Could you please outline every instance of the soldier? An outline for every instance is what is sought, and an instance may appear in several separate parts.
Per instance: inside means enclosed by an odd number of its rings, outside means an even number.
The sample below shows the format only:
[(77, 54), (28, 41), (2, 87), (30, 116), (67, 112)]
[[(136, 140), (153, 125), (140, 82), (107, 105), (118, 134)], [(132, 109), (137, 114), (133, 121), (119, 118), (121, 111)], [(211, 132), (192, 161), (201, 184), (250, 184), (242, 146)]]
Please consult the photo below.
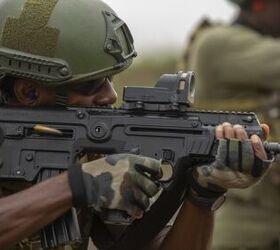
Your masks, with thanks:
[[(2, 105), (29, 107), (46, 107), (53, 108), (70, 105), (86, 107), (110, 105), (116, 101), (116, 95), (111, 81), (112, 76), (124, 70), (130, 65), (135, 54), (132, 37), (126, 25), (109, 6), (99, 0), (56, 0), (0, 0), (0, 65)], [(58, 217), (71, 207), (82, 208), (91, 207), (96, 215), (103, 209), (119, 209), (125, 211), (135, 219), (140, 219), (149, 205), (149, 198), (153, 196), (160, 190), (154, 179), (148, 178), (146, 174), (156, 174), (159, 178), (161, 173), (160, 161), (136, 155), (123, 154), (109, 156), (68, 167), (69, 171), (18, 193), (26, 187), (25, 183), (1, 183), (1, 196), (7, 196), (0, 200), (0, 248), (5, 248), (23, 239)], [(146, 249), (188, 249), (206, 249), (210, 247), (213, 224), (213, 211), (224, 199), (224, 194), (228, 188), (245, 188), (259, 180), (250, 176), (255, 167), (262, 167), (264, 173), (270, 164), (259, 137), (254, 134), (249, 140), (244, 128), (238, 125), (232, 126), (227, 123), (217, 127), (216, 136), (220, 141), (216, 161), (208, 165), (198, 167), (189, 177), (191, 190), (170, 233), (162, 237), (158, 236)], [(82, 226), (83, 245), (72, 247), (76, 249), (86, 249), (91, 225), (92, 211), (82, 210), (82, 215), (89, 219)], [(37, 249), (41, 246), (36, 236), (16, 244), (12, 249)], [(243, 154), (243, 173), (236, 170), (234, 163), (239, 162)], [(226, 147), (242, 140), (243, 148)], [(226, 158), (234, 164), (226, 165)], [(98, 228), (94, 227), (93, 233), (97, 233)], [(144, 166), (141, 171), (136, 165)], [(102, 178), (105, 174), (109, 178)], [(265, 133), (269, 131), (264, 127)]]
[[(232, 25), (212, 24), (208, 22), (204, 22), (193, 36), (181, 63), (181, 69), (195, 70), (196, 76), (197, 96), (195, 106), (199, 108), (245, 111), (256, 111), (261, 120), (268, 121), (272, 131), (271, 136), (274, 140), (279, 138), (279, 122), (280, 54), (280, 0), (231, 0), (240, 7), (239, 15)], [(240, 192), (231, 191), (228, 195), (228, 201), (218, 215), (214, 235), (214, 249), (220, 250), (229, 249), (268, 249), (272, 250), (280, 249), (280, 192), (279, 169), (273, 169), (262, 183), (244, 191)]]

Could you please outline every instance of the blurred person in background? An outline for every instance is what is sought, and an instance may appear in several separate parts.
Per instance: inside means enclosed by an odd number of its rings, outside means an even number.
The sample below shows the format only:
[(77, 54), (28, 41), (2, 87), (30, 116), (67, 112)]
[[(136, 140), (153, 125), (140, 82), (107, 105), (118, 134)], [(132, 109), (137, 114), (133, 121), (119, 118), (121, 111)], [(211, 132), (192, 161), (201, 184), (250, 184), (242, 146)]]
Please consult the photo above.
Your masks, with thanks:
[[(231, 25), (219, 24), (212, 24), (207, 20), (203, 20), (191, 36), (184, 54), (179, 66), (180, 70), (193, 70), (196, 74), (196, 84), (197, 90), (195, 107), (203, 109), (233, 110), (240, 111), (256, 111), (261, 121), (267, 121), (271, 128), (271, 136), (273, 140), (279, 140), (280, 136), (280, 25), (280, 0), (230, 0), (239, 6), (240, 10), (236, 19)], [(230, 191), (228, 195), (229, 199), (223, 208), (217, 216), (214, 233), (214, 250), (258, 250), (280, 250), (280, 183), (279, 162), (274, 167), (266, 177), (262, 183), (241, 192)]]

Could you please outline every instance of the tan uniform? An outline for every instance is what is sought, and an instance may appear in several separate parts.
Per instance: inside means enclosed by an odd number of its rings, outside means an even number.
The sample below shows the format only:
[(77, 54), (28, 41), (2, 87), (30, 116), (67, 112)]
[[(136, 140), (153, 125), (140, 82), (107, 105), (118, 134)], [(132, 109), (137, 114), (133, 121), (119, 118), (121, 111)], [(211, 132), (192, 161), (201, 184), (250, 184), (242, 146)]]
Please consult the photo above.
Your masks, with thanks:
[[(184, 70), (193, 70), (196, 75), (196, 94), (195, 107), (206, 109), (247, 111), (256, 111), (262, 121), (267, 122), (271, 126), (273, 139), (280, 141), (280, 126), (278, 110), (280, 103), (278, 96), (280, 89), (280, 40), (263, 36), (252, 30), (239, 25), (227, 26), (218, 25), (200, 30), (187, 49), (184, 62), (185, 66), (179, 69)], [(263, 182), (246, 190), (230, 191), (225, 205), (217, 214), (214, 236), (214, 249), (241, 249), (252, 249), (271, 250), (280, 249), (279, 241), (280, 235), (280, 186), (273, 185), (270, 180), (270, 176), (266, 176)]]

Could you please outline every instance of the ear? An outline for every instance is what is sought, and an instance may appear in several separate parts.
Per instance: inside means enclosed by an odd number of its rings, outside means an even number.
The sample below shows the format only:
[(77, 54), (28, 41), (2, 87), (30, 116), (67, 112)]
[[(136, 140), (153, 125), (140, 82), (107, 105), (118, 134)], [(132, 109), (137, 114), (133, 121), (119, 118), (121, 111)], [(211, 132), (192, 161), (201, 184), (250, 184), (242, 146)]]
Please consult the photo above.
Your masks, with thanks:
[(29, 80), (23, 79), (19, 79), (15, 81), (14, 88), (14, 92), (16, 97), (18, 101), (21, 105), (33, 107), (38, 105), (39, 91), (38, 85), (33, 82)]

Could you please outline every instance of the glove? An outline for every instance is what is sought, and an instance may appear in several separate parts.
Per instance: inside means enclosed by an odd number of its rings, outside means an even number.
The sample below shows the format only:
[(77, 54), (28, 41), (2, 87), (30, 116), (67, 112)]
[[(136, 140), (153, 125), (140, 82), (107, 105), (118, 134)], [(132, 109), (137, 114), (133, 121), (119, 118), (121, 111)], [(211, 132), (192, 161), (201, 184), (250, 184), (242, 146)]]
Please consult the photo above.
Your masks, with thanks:
[(219, 192), (224, 191), (230, 188), (246, 188), (254, 184), (262, 177), (269, 167), (272, 161), (267, 160), (267, 156), (263, 147), (262, 142), (258, 136), (254, 134), (249, 140), (245, 129), (239, 125), (235, 125), (233, 128), (230, 123), (225, 123), (222, 125), (217, 127), (216, 132), (216, 136), (219, 140), (219, 144), (215, 161), (208, 165), (197, 167), (195, 175), (197, 181), (199, 185), (209, 190)]
[(69, 182), (73, 196), (73, 203), (75, 207), (93, 207), (96, 211), (100, 211), (105, 208), (112, 209), (117, 209), (125, 211), (133, 218), (140, 218), (143, 216), (143, 212), (149, 207), (149, 198), (150, 198), (157, 194), (160, 188), (154, 181), (160, 178), (162, 174), (160, 161), (150, 158), (127, 154), (115, 154), (83, 164), (79, 167), (77, 166), (71, 166), (69, 169)]

